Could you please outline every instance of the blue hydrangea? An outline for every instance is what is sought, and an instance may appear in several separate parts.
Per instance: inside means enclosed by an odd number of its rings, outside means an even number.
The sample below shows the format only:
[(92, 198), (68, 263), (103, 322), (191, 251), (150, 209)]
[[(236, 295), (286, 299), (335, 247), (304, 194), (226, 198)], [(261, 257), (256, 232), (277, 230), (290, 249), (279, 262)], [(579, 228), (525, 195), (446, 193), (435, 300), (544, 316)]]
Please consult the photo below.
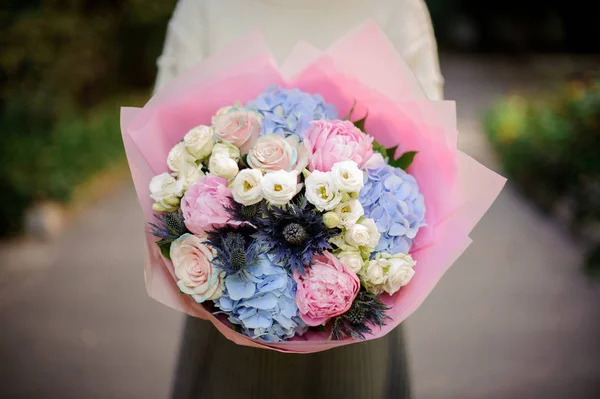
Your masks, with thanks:
[(259, 260), (238, 273), (225, 277), (223, 295), (215, 301), (215, 305), (224, 313), (228, 315), (230, 322), (241, 327), (242, 332), (249, 337), (263, 340), (269, 342), (279, 342), (292, 337), (298, 332), (303, 332), (306, 327), (298, 315), (298, 309), (295, 302), (296, 288), (296, 283), (284, 268), (271, 262), (267, 255), (262, 254)]
[(365, 179), (365, 184), (360, 193), (359, 199), (365, 211), (365, 217), (374, 219), (376, 226), (381, 235), (376, 251), (385, 251), (393, 254), (400, 253), (408, 253), (420, 227), (425, 226), (425, 207), (423, 195), (419, 191), (418, 185), (414, 177), (403, 170), (384, 164), (378, 168), (368, 170)]
[(309, 128), (310, 121), (324, 119), (337, 119), (337, 110), (334, 105), (326, 103), (322, 97), (317, 94), (313, 95), (303, 92), (296, 88), (292, 89), (284, 89), (277, 86), (270, 86), (255, 99), (248, 102), (246, 106), (258, 110), (264, 117), (262, 128), (262, 135), (275, 133), (283, 137), (292, 134), (296, 134), (301, 138), (302, 133)]

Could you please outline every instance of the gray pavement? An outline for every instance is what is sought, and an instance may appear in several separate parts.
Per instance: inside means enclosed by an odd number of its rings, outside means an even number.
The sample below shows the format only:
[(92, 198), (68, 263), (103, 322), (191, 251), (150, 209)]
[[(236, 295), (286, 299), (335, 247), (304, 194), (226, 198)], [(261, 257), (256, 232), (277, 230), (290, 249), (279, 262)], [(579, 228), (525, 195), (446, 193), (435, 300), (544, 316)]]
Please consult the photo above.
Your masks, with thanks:
[[(600, 286), (580, 273), (581, 248), (532, 207), (509, 184), (472, 234), (474, 243), (453, 266), (419, 310), (407, 322), (408, 344), (415, 399), (457, 398), (600, 398)], [(132, 186), (128, 186), (95, 204), (74, 221), (64, 235), (51, 244), (22, 241), (0, 245), (0, 398), (167, 398), (177, 352), (182, 316), (147, 297), (143, 285), (143, 245), (141, 232), (143, 222)], [(494, 169), (495, 162), (480, 132), (477, 117), (494, 96), (517, 84), (531, 85), (533, 80), (515, 76), (545, 76), (544, 63), (521, 63), (445, 57), (442, 65), (447, 81), (446, 97), (458, 100), (460, 147)]]

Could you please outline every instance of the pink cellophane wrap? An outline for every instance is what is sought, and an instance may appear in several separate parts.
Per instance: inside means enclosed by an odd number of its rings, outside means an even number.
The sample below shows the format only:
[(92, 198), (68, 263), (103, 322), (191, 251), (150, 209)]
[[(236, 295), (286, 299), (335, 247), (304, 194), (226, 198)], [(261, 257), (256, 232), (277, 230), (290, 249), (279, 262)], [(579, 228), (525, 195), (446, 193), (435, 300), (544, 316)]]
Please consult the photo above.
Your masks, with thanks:
[[(259, 32), (250, 33), (166, 85), (142, 108), (121, 108), (121, 129), (135, 187), (146, 221), (153, 221), (152, 201), (149, 196), (149, 182), (153, 176), (167, 171), (166, 159), (169, 151), (192, 127), (202, 124), (210, 125), (212, 115), (220, 108), (238, 101), (245, 102), (256, 97), (268, 86), (274, 84), (320, 94), (337, 107), (340, 115), (346, 115), (356, 100), (355, 116), (369, 115), (366, 121), (366, 131), (387, 147), (399, 145), (398, 155), (406, 150), (419, 152), (408, 171), (414, 175), (425, 198), (427, 227), (421, 228), (410, 253), (417, 262), (411, 282), (394, 295), (381, 298), (392, 307), (388, 314), (393, 320), (381, 329), (377, 328), (366, 339), (380, 338), (407, 318), (423, 301), (444, 273), (470, 244), (469, 233), (497, 197), (505, 182), (504, 178), (487, 169), (465, 154), (457, 150), (457, 139), (455, 103), (450, 101), (428, 101), (411, 71), (375, 23), (369, 22), (344, 37), (324, 53), (305, 43), (299, 43), (279, 69)], [(172, 263), (162, 257), (153, 237), (146, 230), (148, 257), (145, 272), (147, 290), (150, 296), (171, 307), (212, 322), (226, 337), (237, 344), (294, 353), (310, 353), (356, 342), (350, 339), (338, 341), (328, 340), (328, 333), (311, 332), (283, 343), (263, 343), (237, 333), (226, 322), (214, 316), (189, 296), (180, 294), (174, 275)]]

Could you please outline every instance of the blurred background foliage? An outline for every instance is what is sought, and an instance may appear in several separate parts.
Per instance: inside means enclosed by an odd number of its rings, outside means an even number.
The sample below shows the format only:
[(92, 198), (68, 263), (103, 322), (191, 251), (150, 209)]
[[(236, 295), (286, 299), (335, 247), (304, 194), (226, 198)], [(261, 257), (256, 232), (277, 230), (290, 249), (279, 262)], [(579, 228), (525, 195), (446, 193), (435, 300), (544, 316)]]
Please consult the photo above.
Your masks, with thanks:
[(600, 225), (600, 73), (591, 72), (580, 74), (553, 90), (528, 96), (514, 95), (498, 100), (485, 117), (485, 129), (492, 145), (498, 154), (504, 170), (515, 184), (543, 210), (554, 215), (566, 224), (571, 232), (592, 242), (597, 247), (589, 255), (587, 265), (590, 271), (598, 271), (600, 267), (600, 237), (598, 233)]
[(123, 159), (124, 153), (119, 131), (118, 111), (121, 104), (142, 104), (141, 100), (149, 94), (156, 72), (156, 59), (161, 51), (166, 27), (176, 0), (147, 1), (141, 0), (4, 0), (0, 13), (0, 22), (2, 26), (0, 64), (0, 176), (0, 236), (20, 231), (24, 211), (36, 200), (68, 201), (71, 193), (77, 185), (108, 166)]

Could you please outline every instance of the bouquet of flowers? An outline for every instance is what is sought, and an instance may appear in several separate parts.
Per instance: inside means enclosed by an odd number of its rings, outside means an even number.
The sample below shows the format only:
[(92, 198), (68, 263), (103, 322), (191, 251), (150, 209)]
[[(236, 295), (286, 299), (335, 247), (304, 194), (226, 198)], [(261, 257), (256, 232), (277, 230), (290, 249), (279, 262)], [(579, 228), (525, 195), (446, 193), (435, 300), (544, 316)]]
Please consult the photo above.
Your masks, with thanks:
[(250, 34), (170, 83), (140, 109), (124, 108), (122, 114), (122, 131), (134, 182), (148, 225), (146, 231), (149, 257), (146, 278), (149, 293), (162, 302), (212, 322), (225, 336), (240, 344), (291, 352), (312, 352), (381, 336), (403, 320), (421, 303), (443, 273), (469, 244), (468, 234), (498, 194), (505, 181), (457, 150), (454, 103), (427, 101), (411, 73), (374, 24), (367, 24), (323, 53), (300, 43), (280, 70), (275, 66), (260, 34)]

